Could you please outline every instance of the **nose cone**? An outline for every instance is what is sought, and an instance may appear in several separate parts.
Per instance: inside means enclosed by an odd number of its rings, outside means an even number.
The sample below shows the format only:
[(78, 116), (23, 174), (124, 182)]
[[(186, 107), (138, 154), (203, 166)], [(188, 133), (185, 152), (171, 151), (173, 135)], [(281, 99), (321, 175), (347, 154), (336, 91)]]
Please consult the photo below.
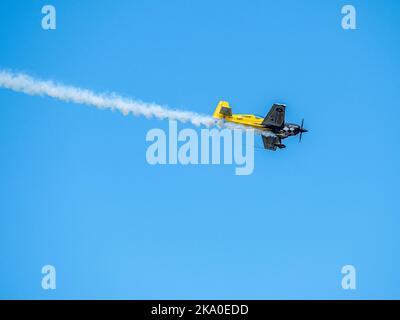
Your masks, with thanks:
[(301, 127), (300, 132), (304, 133), (308, 132), (308, 130), (303, 128), (302, 129)]

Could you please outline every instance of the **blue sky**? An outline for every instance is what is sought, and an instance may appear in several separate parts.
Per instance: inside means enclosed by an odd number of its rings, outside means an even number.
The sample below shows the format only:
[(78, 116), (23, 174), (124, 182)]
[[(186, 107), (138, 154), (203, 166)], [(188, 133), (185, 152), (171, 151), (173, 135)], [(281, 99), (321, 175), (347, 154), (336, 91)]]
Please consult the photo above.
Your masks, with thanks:
[[(308, 132), (300, 145), (296, 137), (285, 141), (287, 148), (276, 153), (255, 149), (255, 172), (249, 176), (234, 176), (234, 165), (173, 166), (150, 166), (146, 161), (146, 133), (152, 128), (167, 128), (168, 122), (134, 117), (41, 97), (35, 97), (0, 89), (0, 298), (23, 298), (224, 299), (343, 299), (400, 298), (399, 217), (398, 181), (400, 156), (398, 147), (400, 82), (400, 4), (396, 1), (350, 1), (357, 11), (357, 30), (342, 30), (341, 23), (343, 1), (80, 1), (5, 1), (0, 3), (0, 67), (101, 92), (112, 91), (128, 96), (210, 115), (220, 99), (229, 100), (234, 112), (266, 114), (273, 102), (287, 103), (286, 120), (299, 123), (304, 116)], [(41, 6), (50, 3), (57, 9), (57, 30), (45, 32), (41, 27)], [(341, 266), (353, 264), (357, 271), (357, 289), (349, 292), (341, 288)], [(41, 267), (47, 264), (55, 265), (57, 272), (57, 290), (41, 289)]]

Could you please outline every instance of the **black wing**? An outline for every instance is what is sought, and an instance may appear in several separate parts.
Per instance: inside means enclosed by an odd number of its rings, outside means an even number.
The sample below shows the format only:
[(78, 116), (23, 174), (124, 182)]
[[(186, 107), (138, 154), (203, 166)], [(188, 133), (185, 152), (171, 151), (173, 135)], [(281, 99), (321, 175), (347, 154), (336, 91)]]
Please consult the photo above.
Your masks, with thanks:
[(273, 105), (267, 115), (264, 119), (262, 123), (264, 125), (268, 127), (276, 127), (280, 128), (284, 126), (285, 120), (285, 108), (286, 106), (282, 104), (273, 104)]
[(270, 150), (274, 151), (278, 148), (277, 147), (281, 145), (281, 140), (279, 137), (269, 136), (262, 136), (263, 144), (264, 144), (264, 148)]

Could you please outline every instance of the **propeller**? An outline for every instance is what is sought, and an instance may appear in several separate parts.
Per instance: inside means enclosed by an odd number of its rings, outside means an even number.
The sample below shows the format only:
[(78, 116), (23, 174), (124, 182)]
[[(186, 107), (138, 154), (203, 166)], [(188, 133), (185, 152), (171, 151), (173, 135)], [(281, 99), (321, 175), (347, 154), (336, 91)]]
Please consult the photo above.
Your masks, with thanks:
[(304, 120), (303, 118), (302, 120), (300, 129), (299, 133), (300, 131), (299, 139), (299, 143), (301, 142), (302, 138), (302, 134), (303, 132), (307, 132), (309, 131), (303, 128)]

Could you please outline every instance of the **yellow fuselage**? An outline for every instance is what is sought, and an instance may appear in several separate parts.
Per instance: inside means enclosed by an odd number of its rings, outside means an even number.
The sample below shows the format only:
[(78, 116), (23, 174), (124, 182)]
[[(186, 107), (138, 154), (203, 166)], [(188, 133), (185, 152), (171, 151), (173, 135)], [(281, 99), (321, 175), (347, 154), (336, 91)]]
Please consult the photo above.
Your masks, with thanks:
[(262, 124), (264, 118), (251, 114), (232, 114), (232, 110), (228, 102), (224, 101), (220, 101), (218, 105), (213, 114), (213, 118), (220, 119), (233, 123), (251, 127), (260, 130), (267, 131), (270, 130), (266, 128)]
[(266, 129), (262, 124), (263, 118), (250, 114), (234, 114), (231, 116), (224, 116), (223, 118), (225, 121), (234, 123), (246, 126), (249, 126), (258, 129)]

